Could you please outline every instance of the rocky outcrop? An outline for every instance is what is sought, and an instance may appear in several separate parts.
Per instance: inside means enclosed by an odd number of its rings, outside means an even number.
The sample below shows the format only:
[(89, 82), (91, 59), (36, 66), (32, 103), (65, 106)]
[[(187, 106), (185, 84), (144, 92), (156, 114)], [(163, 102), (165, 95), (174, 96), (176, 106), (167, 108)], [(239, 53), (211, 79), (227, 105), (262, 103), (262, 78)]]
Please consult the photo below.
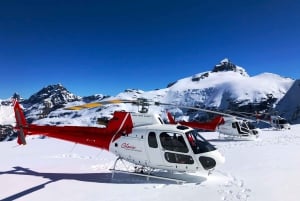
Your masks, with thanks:
[(213, 72), (217, 72), (232, 71), (237, 72), (244, 76), (249, 76), (245, 70), (244, 68), (243, 70), (243, 68), (236, 65), (232, 63), (229, 59), (226, 58), (222, 60), (219, 64), (215, 65), (212, 71)]

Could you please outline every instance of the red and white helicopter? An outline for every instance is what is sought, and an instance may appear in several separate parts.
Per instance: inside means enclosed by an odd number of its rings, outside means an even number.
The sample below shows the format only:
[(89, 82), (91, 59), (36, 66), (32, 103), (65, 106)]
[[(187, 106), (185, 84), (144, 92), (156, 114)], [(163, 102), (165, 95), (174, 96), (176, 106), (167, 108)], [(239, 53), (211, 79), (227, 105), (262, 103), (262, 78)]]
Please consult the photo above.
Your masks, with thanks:
[(267, 112), (257, 112), (253, 113), (241, 112), (232, 111), (244, 117), (246, 116), (248, 119), (249, 117), (256, 118), (254, 119), (258, 122), (260, 121), (270, 125), (273, 129), (278, 130), (287, 130), (291, 129), (291, 126), (289, 122), (284, 118), (276, 114), (276, 112), (274, 112), (274, 114)]
[[(144, 113), (133, 113), (121, 111), (115, 111), (112, 118), (109, 120), (104, 128), (96, 127), (72, 126), (56, 126), (28, 124), (23, 111), (17, 100), (13, 102), (16, 121), (16, 128), (19, 132), (18, 137), (18, 143), (25, 145), (26, 143), (25, 139), (27, 135), (42, 135), (69, 141), (94, 147), (106, 150), (115, 154), (118, 158), (115, 162), (112, 170), (116, 171), (116, 164), (118, 160), (125, 160), (151, 172), (155, 169), (183, 172), (200, 172), (209, 173), (220, 164), (224, 163), (225, 159), (217, 149), (192, 128), (187, 126), (181, 125), (164, 124), (159, 115), (145, 113), (147, 109), (145, 101), (144, 100), (140, 111)], [(139, 100), (135, 101), (119, 100), (97, 102), (71, 107), (65, 109), (73, 110), (77, 110), (102, 106), (103, 104), (130, 103), (141, 105)]]
[(274, 128), (278, 130), (284, 130), (289, 129), (287, 130), (291, 129), (291, 126), (289, 122), (284, 118), (278, 115), (271, 115), (269, 121), (271, 126)]
[(260, 133), (260, 130), (255, 127), (249, 120), (244, 118), (240, 119), (236, 116), (216, 111), (198, 108), (190, 107), (187, 108), (215, 114), (217, 115), (215, 118), (210, 121), (206, 122), (192, 121), (177, 121), (177, 123), (171, 114), (172, 113), (167, 112), (168, 118), (170, 123), (175, 124), (179, 124), (188, 126), (193, 128), (198, 129), (209, 131), (216, 131), (220, 134), (224, 135), (233, 139), (247, 138), (248, 139), (254, 139), (258, 137)]

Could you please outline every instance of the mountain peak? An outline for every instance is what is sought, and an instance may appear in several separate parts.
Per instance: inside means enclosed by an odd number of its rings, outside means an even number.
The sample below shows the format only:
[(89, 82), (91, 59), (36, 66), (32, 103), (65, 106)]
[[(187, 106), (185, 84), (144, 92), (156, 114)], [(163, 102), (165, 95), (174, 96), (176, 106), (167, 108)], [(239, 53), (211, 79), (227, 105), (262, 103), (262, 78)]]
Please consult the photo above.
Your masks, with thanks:
[(236, 72), (246, 77), (250, 77), (249, 76), (245, 69), (241, 67), (236, 65), (229, 60), (228, 58), (223, 58), (225, 59), (221, 60), (219, 64), (215, 65), (213, 70), (211, 71), (214, 72), (224, 72), (231, 71)]
[(31, 103), (36, 103), (41, 101), (43, 102), (47, 100), (53, 102), (53, 103), (56, 102), (64, 103), (73, 101), (78, 99), (78, 98), (67, 90), (63, 85), (59, 84), (52, 84), (54, 85), (49, 85), (45, 87), (36, 93), (31, 96), (28, 101)]
[(32, 112), (26, 114), (28, 122), (32, 122), (32, 121), (37, 119), (38, 118), (42, 118), (46, 116), (52, 111), (56, 110), (56, 109), (64, 107), (64, 103), (65, 104), (69, 102), (78, 101), (80, 98), (77, 96), (68, 91), (63, 85), (59, 84), (52, 84), (54, 85), (49, 85), (41, 89), (41, 90), (34, 94), (28, 99), (23, 101), (22, 103), (25, 108), (25, 114), (28, 110)]

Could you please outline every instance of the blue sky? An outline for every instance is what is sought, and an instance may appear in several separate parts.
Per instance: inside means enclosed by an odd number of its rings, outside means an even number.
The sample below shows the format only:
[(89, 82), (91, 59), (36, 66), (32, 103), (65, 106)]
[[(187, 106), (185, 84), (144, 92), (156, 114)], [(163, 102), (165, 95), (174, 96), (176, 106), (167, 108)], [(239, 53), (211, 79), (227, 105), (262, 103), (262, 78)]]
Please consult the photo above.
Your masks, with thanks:
[(0, 2), (0, 64), (1, 68), (0, 87), (0, 98), (8, 98), (15, 92), (26, 98), (47, 85), (60, 83), (76, 95), (84, 96), (99, 93), (109, 95), (115, 95), (128, 88), (138, 88), (146, 91), (161, 88), (165, 88), (167, 84), (179, 79), (212, 69), (214, 65), (226, 57), (237, 65), (244, 67), (251, 76), (264, 72), (271, 72), (295, 79), (300, 78), (300, 12), (300, 2), (289, 0), (282, 1), (276, 0), (218, 0), (172, 0), (168, 1), (160, 0), (108, 0), (102, 1), (80, 0), (10, 0)]

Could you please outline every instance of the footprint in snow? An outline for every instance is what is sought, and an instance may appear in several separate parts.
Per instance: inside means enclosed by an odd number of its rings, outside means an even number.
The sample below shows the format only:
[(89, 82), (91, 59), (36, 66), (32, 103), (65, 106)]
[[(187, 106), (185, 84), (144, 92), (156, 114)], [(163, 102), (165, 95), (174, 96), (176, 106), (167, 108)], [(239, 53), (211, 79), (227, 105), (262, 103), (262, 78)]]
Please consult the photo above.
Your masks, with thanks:
[(234, 177), (229, 176), (229, 180), (224, 184), (220, 185), (220, 189), (218, 191), (221, 196), (221, 200), (226, 201), (247, 201), (249, 198), (251, 193), (251, 189), (245, 187), (244, 181), (236, 178)]

